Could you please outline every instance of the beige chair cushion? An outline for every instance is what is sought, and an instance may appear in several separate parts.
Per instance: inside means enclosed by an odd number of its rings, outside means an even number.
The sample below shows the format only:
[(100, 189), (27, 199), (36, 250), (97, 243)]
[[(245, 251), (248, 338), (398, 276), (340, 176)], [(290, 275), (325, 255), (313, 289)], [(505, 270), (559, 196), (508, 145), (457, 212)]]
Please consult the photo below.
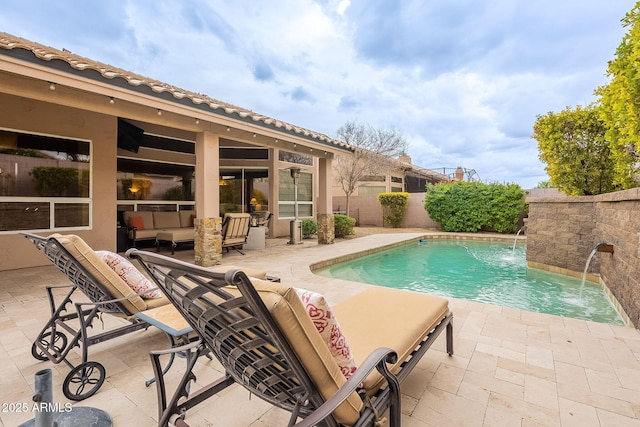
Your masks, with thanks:
[(157, 211), (153, 213), (154, 228), (159, 229), (168, 229), (179, 228), (181, 227), (179, 213), (176, 211), (168, 212)]
[[(142, 311), (147, 310), (147, 305), (143, 299), (135, 294), (127, 284), (103, 261), (100, 258), (81, 238), (75, 235), (65, 235), (55, 234), (49, 237), (54, 237), (78, 262), (102, 284), (111, 295), (113, 299), (124, 298), (130, 298), (122, 301), (122, 305), (132, 314)], [(167, 302), (166, 297), (156, 299)]]
[(180, 226), (183, 228), (192, 228), (194, 225), (195, 211), (193, 210), (181, 210), (179, 212)]
[[(440, 322), (449, 312), (447, 299), (436, 296), (402, 290), (373, 286), (365, 291), (334, 306), (333, 311), (340, 324), (344, 334), (348, 338), (350, 347), (357, 363), (361, 363), (372, 351), (380, 347), (389, 347), (398, 353), (398, 363), (391, 367), (391, 371), (397, 373), (400, 365), (418, 345)], [(384, 380), (376, 370), (364, 381), (364, 387), (367, 391), (367, 395), (371, 395), (383, 385)]]
[(226, 213), (223, 222), (222, 239), (223, 237), (223, 246), (226, 245), (244, 243), (249, 230), (251, 216), (247, 213)]
[[(332, 355), (314, 325), (305, 308), (293, 287), (280, 283), (255, 280), (254, 285), (264, 303), (278, 324), (301, 361), (308, 371), (311, 378), (324, 398), (328, 400), (346, 382), (345, 378)], [(357, 419), (363, 406), (362, 401), (355, 391), (334, 413), (338, 422), (345, 425), (353, 425)]]

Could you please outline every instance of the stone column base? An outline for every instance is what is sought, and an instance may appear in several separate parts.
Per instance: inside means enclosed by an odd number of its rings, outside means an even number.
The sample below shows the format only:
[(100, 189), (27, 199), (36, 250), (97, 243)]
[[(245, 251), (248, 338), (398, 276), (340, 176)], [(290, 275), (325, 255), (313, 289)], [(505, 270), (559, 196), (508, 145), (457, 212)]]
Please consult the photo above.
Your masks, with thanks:
[(333, 214), (322, 214), (318, 213), (317, 216), (317, 228), (318, 244), (333, 244), (335, 240), (335, 227), (334, 218)]
[(194, 263), (200, 266), (207, 267), (219, 264), (222, 256), (221, 218), (203, 218), (205, 219), (196, 218), (194, 221), (195, 232), (194, 251), (195, 256)]

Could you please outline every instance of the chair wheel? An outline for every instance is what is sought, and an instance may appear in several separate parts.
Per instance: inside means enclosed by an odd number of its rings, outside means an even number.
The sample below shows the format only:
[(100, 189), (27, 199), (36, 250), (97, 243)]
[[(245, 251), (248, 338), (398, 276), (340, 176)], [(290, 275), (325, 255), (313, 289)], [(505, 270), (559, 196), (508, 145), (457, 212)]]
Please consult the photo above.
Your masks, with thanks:
[[(56, 331), (52, 339), (51, 332), (47, 332), (41, 336), (38, 342), (50, 351), (50, 354), (57, 354), (56, 361), (59, 357), (59, 356), (66, 347), (68, 342), (65, 334), (61, 332)], [(43, 351), (35, 343), (32, 345), (31, 352), (33, 357), (38, 360), (45, 361), (49, 360), (45, 352)]]
[(65, 379), (63, 385), (63, 392), (66, 397), (71, 400), (78, 401), (85, 399), (96, 393), (103, 383), (105, 379), (105, 368), (98, 362), (89, 361), (81, 364), (72, 369)]

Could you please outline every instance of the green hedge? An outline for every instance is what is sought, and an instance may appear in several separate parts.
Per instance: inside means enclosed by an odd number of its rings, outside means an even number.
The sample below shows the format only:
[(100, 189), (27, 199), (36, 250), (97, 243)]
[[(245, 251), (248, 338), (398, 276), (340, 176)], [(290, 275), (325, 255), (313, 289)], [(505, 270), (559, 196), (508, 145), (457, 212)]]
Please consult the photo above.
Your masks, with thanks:
[(303, 219), (301, 223), (302, 233), (303, 239), (307, 239), (311, 237), (316, 234), (317, 234), (317, 224), (315, 220), (311, 219)]
[(393, 227), (391, 228), (396, 228), (400, 227), (402, 221), (408, 205), (409, 193), (405, 192), (384, 192), (378, 194), (377, 198), (382, 207), (383, 215), (383, 225)]
[(424, 206), (431, 219), (441, 224), (443, 231), (458, 232), (492, 231), (502, 233), (512, 233), (517, 232), (520, 218), (524, 210), (524, 191), (517, 184), (491, 184), (460, 182), (444, 183), (428, 186)]
[(354, 228), (356, 223), (356, 219), (342, 214), (334, 214), (335, 233), (335, 237), (345, 237), (354, 234)]

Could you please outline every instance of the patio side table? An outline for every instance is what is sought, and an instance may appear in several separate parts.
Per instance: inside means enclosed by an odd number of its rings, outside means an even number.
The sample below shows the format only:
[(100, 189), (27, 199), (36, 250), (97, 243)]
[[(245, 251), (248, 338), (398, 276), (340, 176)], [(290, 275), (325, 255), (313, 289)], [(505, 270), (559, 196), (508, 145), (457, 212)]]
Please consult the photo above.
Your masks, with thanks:
[[(175, 347), (187, 344), (191, 341), (189, 335), (193, 330), (173, 305), (169, 304), (134, 314), (136, 317), (158, 328), (165, 333), (169, 340), (171, 347)], [(168, 362), (163, 371), (163, 375), (171, 368), (176, 353), (172, 353)], [(154, 377), (144, 382), (147, 387), (156, 381)], [(186, 354), (182, 356), (186, 358), (190, 355)]]

